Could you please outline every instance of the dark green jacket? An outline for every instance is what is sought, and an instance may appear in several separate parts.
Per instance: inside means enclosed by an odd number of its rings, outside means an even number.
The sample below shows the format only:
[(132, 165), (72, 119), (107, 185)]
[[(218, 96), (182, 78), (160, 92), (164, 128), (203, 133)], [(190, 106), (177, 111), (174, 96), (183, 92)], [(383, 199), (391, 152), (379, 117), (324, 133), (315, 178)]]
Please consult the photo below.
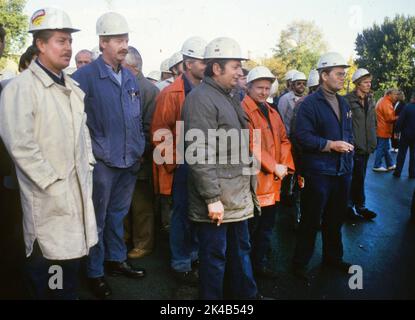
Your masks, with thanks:
[(360, 104), (360, 100), (355, 91), (345, 96), (345, 97), (349, 104), (352, 112), (352, 118), (353, 130), (355, 149), (355, 153), (362, 155), (367, 155), (373, 153), (376, 148), (377, 143), (376, 130), (376, 118), (375, 103), (371, 96), (369, 96), (368, 101), (368, 109), (366, 113), (364, 107)]
[(138, 84), (140, 96), (140, 101), (142, 108), (142, 115), (143, 129), (146, 143), (145, 150), (143, 157), (143, 162), (141, 165), (140, 171), (138, 173), (138, 179), (143, 180), (152, 179), (152, 155), (151, 132), (150, 134), (152, 120), (155, 109), (156, 98), (159, 93), (159, 89), (152, 83), (140, 72), (137, 77)]

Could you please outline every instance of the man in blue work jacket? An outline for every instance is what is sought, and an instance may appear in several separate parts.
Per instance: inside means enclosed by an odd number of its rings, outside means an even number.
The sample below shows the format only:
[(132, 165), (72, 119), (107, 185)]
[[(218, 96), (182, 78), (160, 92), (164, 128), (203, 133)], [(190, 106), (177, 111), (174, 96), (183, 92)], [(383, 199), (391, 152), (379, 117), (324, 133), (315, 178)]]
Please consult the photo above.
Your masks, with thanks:
[(319, 90), (305, 99), (297, 113), (295, 138), (303, 152), (302, 159), (305, 184), (301, 197), (301, 219), (298, 231), (296, 248), (293, 260), (293, 273), (304, 280), (308, 280), (306, 267), (313, 254), (314, 250), (316, 235), (321, 223), (323, 246), (323, 266), (330, 267), (347, 273), (351, 265), (343, 261), (343, 251), (341, 229), (347, 209), (347, 203), (350, 187), (353, 163), (353, 150), (352, 122), (350, 108), (345, 99), (336, 93), (343, 88), (346, 73), (344, 69), (349, 67), (344, 59), (337, 53), (332, 52), (323, 55), (320, 59), (318, 65), (321, 86)]
[(93, 198), (96, 214), (99, 242), (90, 252), (87, 265), (87, 274), (90, 281), (91, 288), (97, 297), (105, 298), (111, 295), (111, 290), (104, 278), (104, 260), (109, 275), (122, 275), (134, 278), (144, 277), (145, 273), (144, 269), (134, 269), (127, 261), (127, 250), (124, 240), (124, 232), (123, 221), (130, 207), (141, 159), (145, 146), (145, 140), (143, 132), (140, 105), (140, 99), (137, 81), (133, 74), (121, 65), (128, 52), (128, 25), (124, 17), (114, 12), (109, 12), (100, 17), (97, 22), (97, 33), (99, 37), (99, 44), (102, 55), (95, 61), (77, 71), (73, 76), (85, 93), (85, 107), (88, 118), (87, 123), (90, 130), (94, 155), (97, 161), (93, 176)]

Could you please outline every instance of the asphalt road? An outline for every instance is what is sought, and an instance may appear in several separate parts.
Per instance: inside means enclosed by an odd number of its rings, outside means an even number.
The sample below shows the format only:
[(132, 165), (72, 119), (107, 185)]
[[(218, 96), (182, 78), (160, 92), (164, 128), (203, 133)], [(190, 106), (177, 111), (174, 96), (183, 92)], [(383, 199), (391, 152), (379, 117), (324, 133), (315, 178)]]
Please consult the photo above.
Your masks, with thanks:
[[(319, 234), (314, 256), (310, 264), (310, 272), (313, 276), (312, 283), (308, 286), (294, 278), (288, 271), (295, 244), (295, 231), (293, 227), (293, 213), (285, 208), (279, 210), (273, 238), (272, 251), (270, 255), (271, 266), (278, 276), (274, 281), (257, 279), (260, 290), (264, 295), (283, 300), (300, 299), (415, 299), (415, 224), (409, 222), (411, 197), (415, 187), (415, 180), (409, 180), (406, 166), (400, 179), (394, 178), (391, 173), (375, 173), (371, 171), (373, 158), (371, 156), (367, 178), (367, 206), (379, 214), (375, 220), (370, 222), (360, 220), (347, 223), (343, 226), (344, 259), (363, 268), (363, 288), (354, 290), (349, 288), (349, 276), (320, 268), (321, 252), (321, 239)], [(155, 251), (148, 257), (132, 261), (133, 265), (144, 267), (148, 274), (145, 279), (133, 280), (120, 277), (114, 278), (108, 277), (108, 281), (113, 290), (113, 299), (165, 300), (178, 299), (190, 300), (197, 299), (197, 288), (183, 286), (174, 279), (169, 268), (169, 253), (168, 238), (164, 235), (158, 232)], [(3, 266), (0, 276), (0, 299), (18, 299), (27, 297), (24, 289), (24, 280), (20, 275), (18, 266), (14, 265), (13, 269)], [(82, 275), (81, 299), (93, 299)]]

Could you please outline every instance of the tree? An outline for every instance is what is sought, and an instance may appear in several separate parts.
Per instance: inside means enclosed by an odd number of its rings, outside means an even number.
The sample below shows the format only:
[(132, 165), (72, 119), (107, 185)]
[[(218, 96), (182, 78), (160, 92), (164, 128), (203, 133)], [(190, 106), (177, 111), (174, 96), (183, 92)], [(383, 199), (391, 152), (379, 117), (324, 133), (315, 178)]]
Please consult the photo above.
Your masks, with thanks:
[(347, 72), (345, 80), (344, 87), (339, 93), (341, 95), (345, 95), (350, 92), (354, 90), (355, 86), (352, 81), (352, 77), (358, 68), (352, 57), (350, 57), (348, 61), (348, 63), (350, 66), (351, 67), (347, 69)]
[(391, 19), (387, 17), (381, 25), (374, 24), (371, 28), (366, 29), (356, 37), (356, 50), (358, 54), (357, 64), (362, 68), (366, 68), (373, 74), (373, 90), (383, 90), (393, 87), (397, 87), (403, 90), (408, 97), (415, 83), (415, 71), (414, 67), (415, 59), (415, 17), (398, 15)]
[(6, 45), (4, 55), (5, 57), (9, 57), (18, 54), (20, 50), (24, 48), (26, 43), (27, 29), (27, 16), (22, 13), (26, 3), (26, 0), (0, 0), (0, 22), (4, 27), (7, 33), (6, 38)]
[(296, 21), (291, 24), (286, 29), (281, 32), (279, 42), (274, 50), (275, 54), (274, 57), (279, 61), (282, 66), (285, 66), (278, 75), (281, 80), (288, 69), (296, 69), (307, 74), (315, 67), (321, 54), (327, 51), (327, 45), (324, 39), (323, 34), (314, 22), (302, 21)]

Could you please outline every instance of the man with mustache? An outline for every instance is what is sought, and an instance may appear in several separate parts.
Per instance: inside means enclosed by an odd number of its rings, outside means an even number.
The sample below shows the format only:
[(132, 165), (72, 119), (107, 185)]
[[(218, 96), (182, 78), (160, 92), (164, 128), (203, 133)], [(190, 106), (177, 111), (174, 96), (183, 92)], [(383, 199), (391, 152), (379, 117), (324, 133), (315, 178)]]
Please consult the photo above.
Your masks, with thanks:
[(59, 9), (45, 8), (35, 12), (30, 20), (30, 31), (33, 35), (33, 45), (36, 49), (38, 57), (28, 68), (6, 86), (2, 95), (0, 107), (0, 134), (15, 164), (20, 190), (23, 214), (24, 237), (26, 249), (26, 271), (33, 297), (37, 299), (77, 299), (78, 272), (80, 261), (98, 241), (94, 209), (92, 201), (92, 172), (95, 162), (92, 152), (90, 137), (85, 121), (83, 98), (84, 94), (73, 80), (62, 71), (69, 65), (72, 53), (71, 45), (72, 41), (71, 33), (79, 31), (73, 28), (68, 15)]
[(104, 277), (104, 261), (110, 276), (122, 275), (133, 278), (142, 278), (145, 274), (145, 270), (133, 268), (127, 261), (127, 250), (124, 240), (124, 230), (123, 221), (130, 207), (140, 165), (145, 146), (141, 113), (140, 96), (137, 80), (131, 72), (121, 65), (128, 53), (129, 31), (128, 23), (122, 15), (110, 11), (99, 18), (96, 27), (101, 55), (98, 59), (78, 70), (72, 77), (78, 82), (85, 93), (85, 105), (88, 116), (87, 124), (91, 133), (93, 153), (98, 161), (94, 172), (93, 198), (96, 214), (99, 242), (90, 252), (87, 265), (87, 275), (90, 281), (91, 288), (97, 297), (104, 298), (110, 296), (112, 292)]

